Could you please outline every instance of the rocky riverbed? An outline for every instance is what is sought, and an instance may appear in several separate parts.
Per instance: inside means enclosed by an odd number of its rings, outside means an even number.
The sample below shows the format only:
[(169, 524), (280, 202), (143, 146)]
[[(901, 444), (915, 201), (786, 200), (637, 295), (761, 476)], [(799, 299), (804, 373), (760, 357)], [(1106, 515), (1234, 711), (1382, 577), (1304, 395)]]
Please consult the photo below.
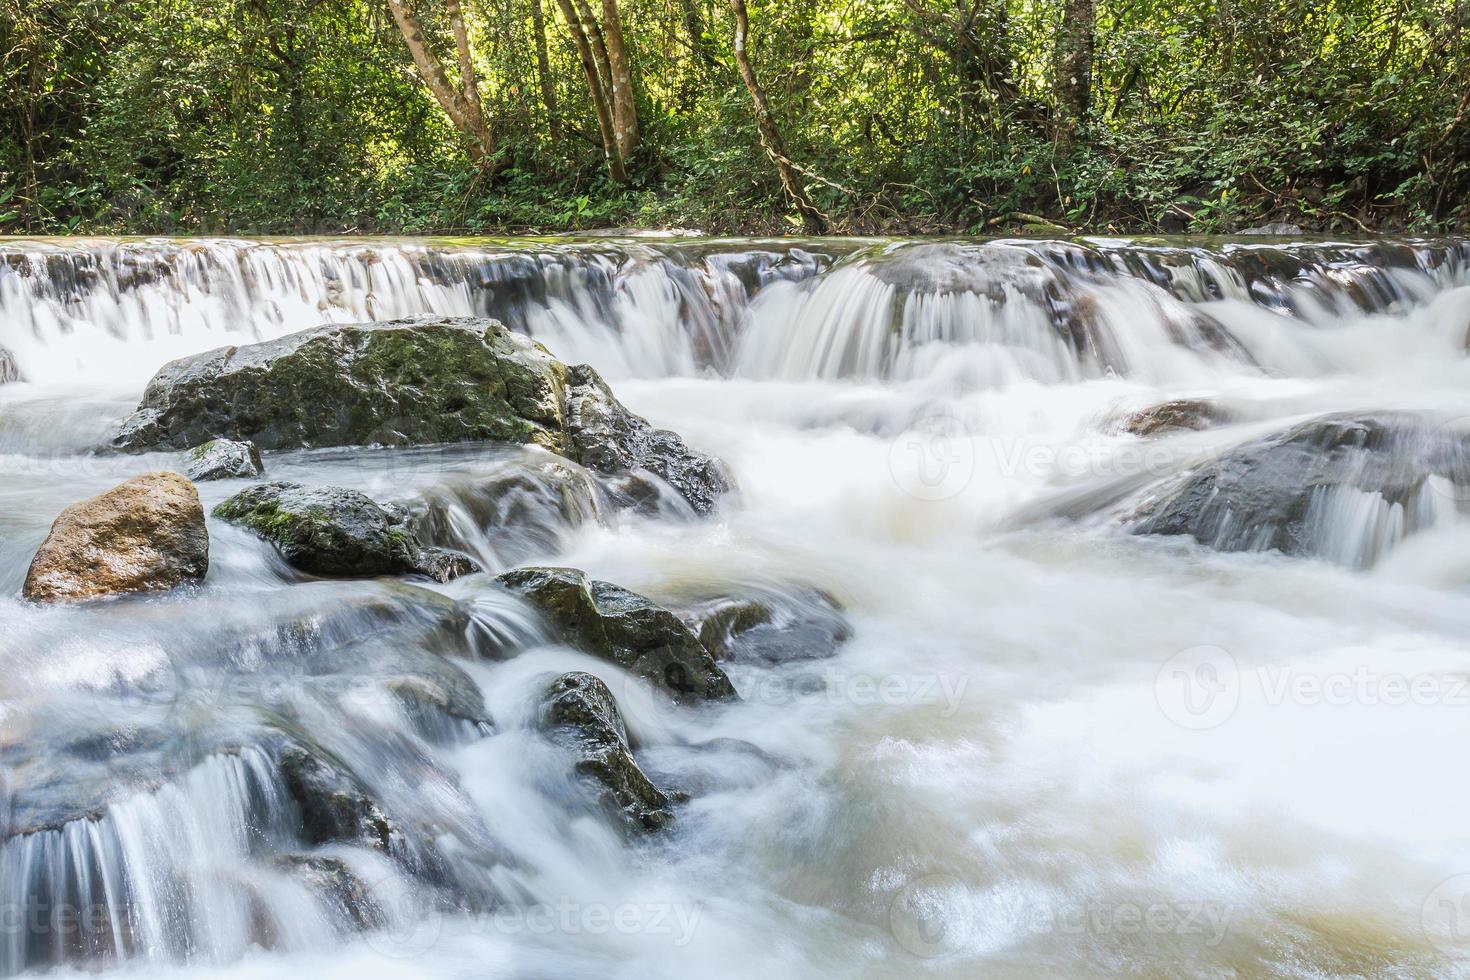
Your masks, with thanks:
[(0, 933), (0, 972), (125, 970), (152, 975), (619, 976), (1453, 975), (1465, 952), (1451, 912), (1470, 889), (1453, 762), (1470, 659), (1469, 250), (1461, 243), (1091, 242), (35, 243), (0, 245), (0, 345), (11, 352), (0, 393), (0, 580), (0, 902), (17, 913)]

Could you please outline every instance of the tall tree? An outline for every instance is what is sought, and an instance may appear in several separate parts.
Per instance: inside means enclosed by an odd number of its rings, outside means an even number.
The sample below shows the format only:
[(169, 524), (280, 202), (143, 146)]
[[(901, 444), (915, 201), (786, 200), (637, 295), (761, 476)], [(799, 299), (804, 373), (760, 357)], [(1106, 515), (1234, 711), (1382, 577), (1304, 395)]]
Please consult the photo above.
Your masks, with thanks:
[(629, 53), (623, 30), (617, 0), (602, 0), (603, 18), (609, 61), (610, 93), (613, 107), (614, 135), (619, 152), (626, 164), (638, 147), (640, 136)]
[(545, 17), (540, 0), (529, 0), (532, 18), (538, 82), (542, 102), (547, 114), (548, 122), (548, 132), (553, 141), (559, 141), (561, 136), (560, 120), (555, 87), (551, 70), (546, 37)]
[(606, 90), (603, 66), (606, 62), (605, 49), (600, 63), (593, 39), (600, 39), (600, 33), (585, 4), (579, 0), (557, 0), (588, 83), (590, 99), (597, 120), (606, 165), (611, 178), (618, 183), (627, 183), (628, 175), (616, 139), (611, 103)]
[(633, 87), (630, 59), (616, 0), (602, 0), (602, 20), (600, 24), (587, 0), (559, 0), (559, 4), (584, 70), (610, 174), (617, 182), (628, 182), (628, 163), (639, 145), (640, 130)]
[(455, 125), (471, 139), (470, 152), (482, 169), (493, 169), (498, 166), (497, 144), (484, 114), (477, 77), (460, 0), (445, 0), (445, 13), (453, 36), (459, 79), (458, 88), (451, 82), (439, 58), (429, 47), (416, 14), (408, 8), (403, 0), (388, 0), (388, 4), (420, 76), (434, 98)]
[(753, 109), (762, 145), (777, 168), (784, 191), (798, 212), (806, 234), (821, 235), (827, 232), (827, 219), (813, 204), (799, 181), (796, 167), (788, 155), (785, 142), (772, 116), (767, 98), (759, 83), (748, 53), (749, 19), (745, 0), (730, 0), (736, 23), (734, 54), (740, 73), (753, 104)]
[(1084, 124), (1090, 107), (1095, 43), (1095, 0), (1065, 0), (1062, 21), (1056, 44), (1054, 87), (1064, 133), (1071, 134)]

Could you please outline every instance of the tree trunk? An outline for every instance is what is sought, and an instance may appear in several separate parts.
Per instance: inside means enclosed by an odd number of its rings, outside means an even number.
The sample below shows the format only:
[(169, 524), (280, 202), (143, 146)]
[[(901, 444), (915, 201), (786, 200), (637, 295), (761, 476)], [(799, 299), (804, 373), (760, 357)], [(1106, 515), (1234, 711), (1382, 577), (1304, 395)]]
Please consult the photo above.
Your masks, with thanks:
[(826, 218), (814, 206), (801, 185), (794, 165), (788, 156), (784, 142), (772, 116), (767, 99), (759, 84), (747, 51), (749, 23), (745, 0), (729, 0), (736, 19), (734, 53), (740, 73), (751, 99), (762, 145), (777, 168), (783, 188), (800, 215), (804, 232), (813, 235), (825, 234), (827, 230)]
[(459, 56), (459, 64), (464, 93), (455, 89), (438, 58), (428, 47), (417, 19), (401, 0), (388, 0), (389, 6), (421, 78), (432, 95), (454, 125), (471, 138), (470, 153), (483, 169), (493, 169), (495, 165), (495, 141), (483, 114), (463, 23), (459, 0), (446, 0)]
[(627, 183), (628, 179), (621, 156), (617, 152), (612, 115), (603, 85), (595, 54), (584, 23), (580, 15), (579, 8), (586, 9), (575, 0), (558, 0), (558, 5), (566, 21), (586, 77), (591, 100), (597, 120), (610, 178), (619, 183)]
[(682, 17), (689, 40), (691, 51), (695, 57), (706, 69), (713, 71), (719, 68), (719, 62), (711, 51), (705, 39), (705, 27), (695, 0), (680, 0)]
[(615, 141), (621, 157), (626, 163), (637, 149), (640, 136), (629, 58), (623, 33), (617, 0), (602, 0), (603, 14), (603, 25), (609, 62), (610, 92), (613, 115)]
[(559, 141), (561, 137), (556, 95), (549, 62), (544, 15), (540, 0), (529, 0), (533, 22), (535, 49), (539, 85), (542, 102), (548, 116), (548, 131), (553, 141)]
[(1068, 135), (1085, 124), (1090, 106), (1094, 51), (1095, 0), (1065, 0), (1063, 20), (1057, 42), (1054, 83), (1063, 124)]

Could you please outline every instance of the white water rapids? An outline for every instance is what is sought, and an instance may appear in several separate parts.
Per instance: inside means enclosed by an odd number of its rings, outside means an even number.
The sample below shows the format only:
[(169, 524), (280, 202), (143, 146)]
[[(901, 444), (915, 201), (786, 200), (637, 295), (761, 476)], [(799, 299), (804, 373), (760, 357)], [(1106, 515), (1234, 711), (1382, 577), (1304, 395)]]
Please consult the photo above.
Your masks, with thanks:
[[(142, 241), (0, 241), (0, 340), (21, 378), (0, 388), (0, 977), (32, 970), (201, 978), (614, 977), (1470, 977), (1470, 784), (1458, 770), (1470, 724), (1470, 522), (1462, 491), (1431, 476), (1406, 504), (1354, 487), (1321, 488), (1307, 514), (1317, 557), (1212, 549), (1188, 537), (1131, 535), (1110, 503), (1233, 447), (1327, 413), (1402, 411), (1454, 432), (1470, 414), (1470, 244), (1201, 241)], [(668, 603), (765, 587), (825, 589), (845, 607), (852, 635), (833, 659), (728, 668), (742, 702), (700, 711), (659, 702), (585, 654), (541, 642), (521, 611), (481, 575), (438, 588), (473, 611), (481, 655), (451, 657), (478, 688), (493, 726), (426, 733), (379, 697), (326, 699), (297, 669), (305, 647), (332, 649), (333, 677), (399, 643), (437, 650), (421, 599), (381, 582), (305, 582), (287, 575), (263, 542), (211, 520), (211, 575), (199, 593), (56, 609), (20, 601), (28, 559), (62, 507), (178, 458), (94, 453), (167, 359), (302, 329), (428, 312), (491, 315), (537, 338), (564, 362), (593, 364), (630, 408), (728, 463), (740, 488), (709, 520), (601, 513), (591, 491), (565, 522), (488, 531), (469, 508), (446, 508), (459, 543), (497, 571), (522, 563), (569, 565)], [(632, 842), (597, 817), (570, 812), (555, 752), (528, 720), (538, 680), (569, 668), (595, 672), (613, 684), (650, 776), (690, 795), (666, 832)], [(266, 706), (369, 778), (386, 805), (432, 815), (437, 837), (395, 864), (375, 851), (302, 842), (263, 750), (205, 751), (257, 731)], [(383, 500), (449, 499), (464, 480), (524, 459), (457, 448), (271, 453), (269, 477), (358, 487)], [(321, 904), (293, 869), (302, 858), (338, 858), (376, 896), (381, 917), (352, 923)], [(1208, 400), (1226, 413), (1216, 427), (1143, 437), (1123, 428), (1130, 413), (1174, 399)], [(104, 922), (58, 930), (60, 895), (89, 895)], [(207, 509), (243, 484), (200, 484)], [(164, 674), (168, 698), (125, 697)], [(54, 827), (48, 813), (86, 812)]]

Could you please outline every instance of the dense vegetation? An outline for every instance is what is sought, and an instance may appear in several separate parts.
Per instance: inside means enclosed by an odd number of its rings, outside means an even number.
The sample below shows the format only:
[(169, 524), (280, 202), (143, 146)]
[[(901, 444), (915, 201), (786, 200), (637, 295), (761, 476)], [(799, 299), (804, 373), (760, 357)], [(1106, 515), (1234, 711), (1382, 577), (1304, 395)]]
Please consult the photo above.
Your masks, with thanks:
[(1276, 219), (1318, 229), (1445, 229), (1470, 225), (1470, 1), (1456, 0), (784, 0), (575, 0), (0, 0), (0, 232), (546, 231), (616, 225), (700, 227), (714, 231), (975, 231), (1052, 223), (1073, 229), (1218, 231)]

